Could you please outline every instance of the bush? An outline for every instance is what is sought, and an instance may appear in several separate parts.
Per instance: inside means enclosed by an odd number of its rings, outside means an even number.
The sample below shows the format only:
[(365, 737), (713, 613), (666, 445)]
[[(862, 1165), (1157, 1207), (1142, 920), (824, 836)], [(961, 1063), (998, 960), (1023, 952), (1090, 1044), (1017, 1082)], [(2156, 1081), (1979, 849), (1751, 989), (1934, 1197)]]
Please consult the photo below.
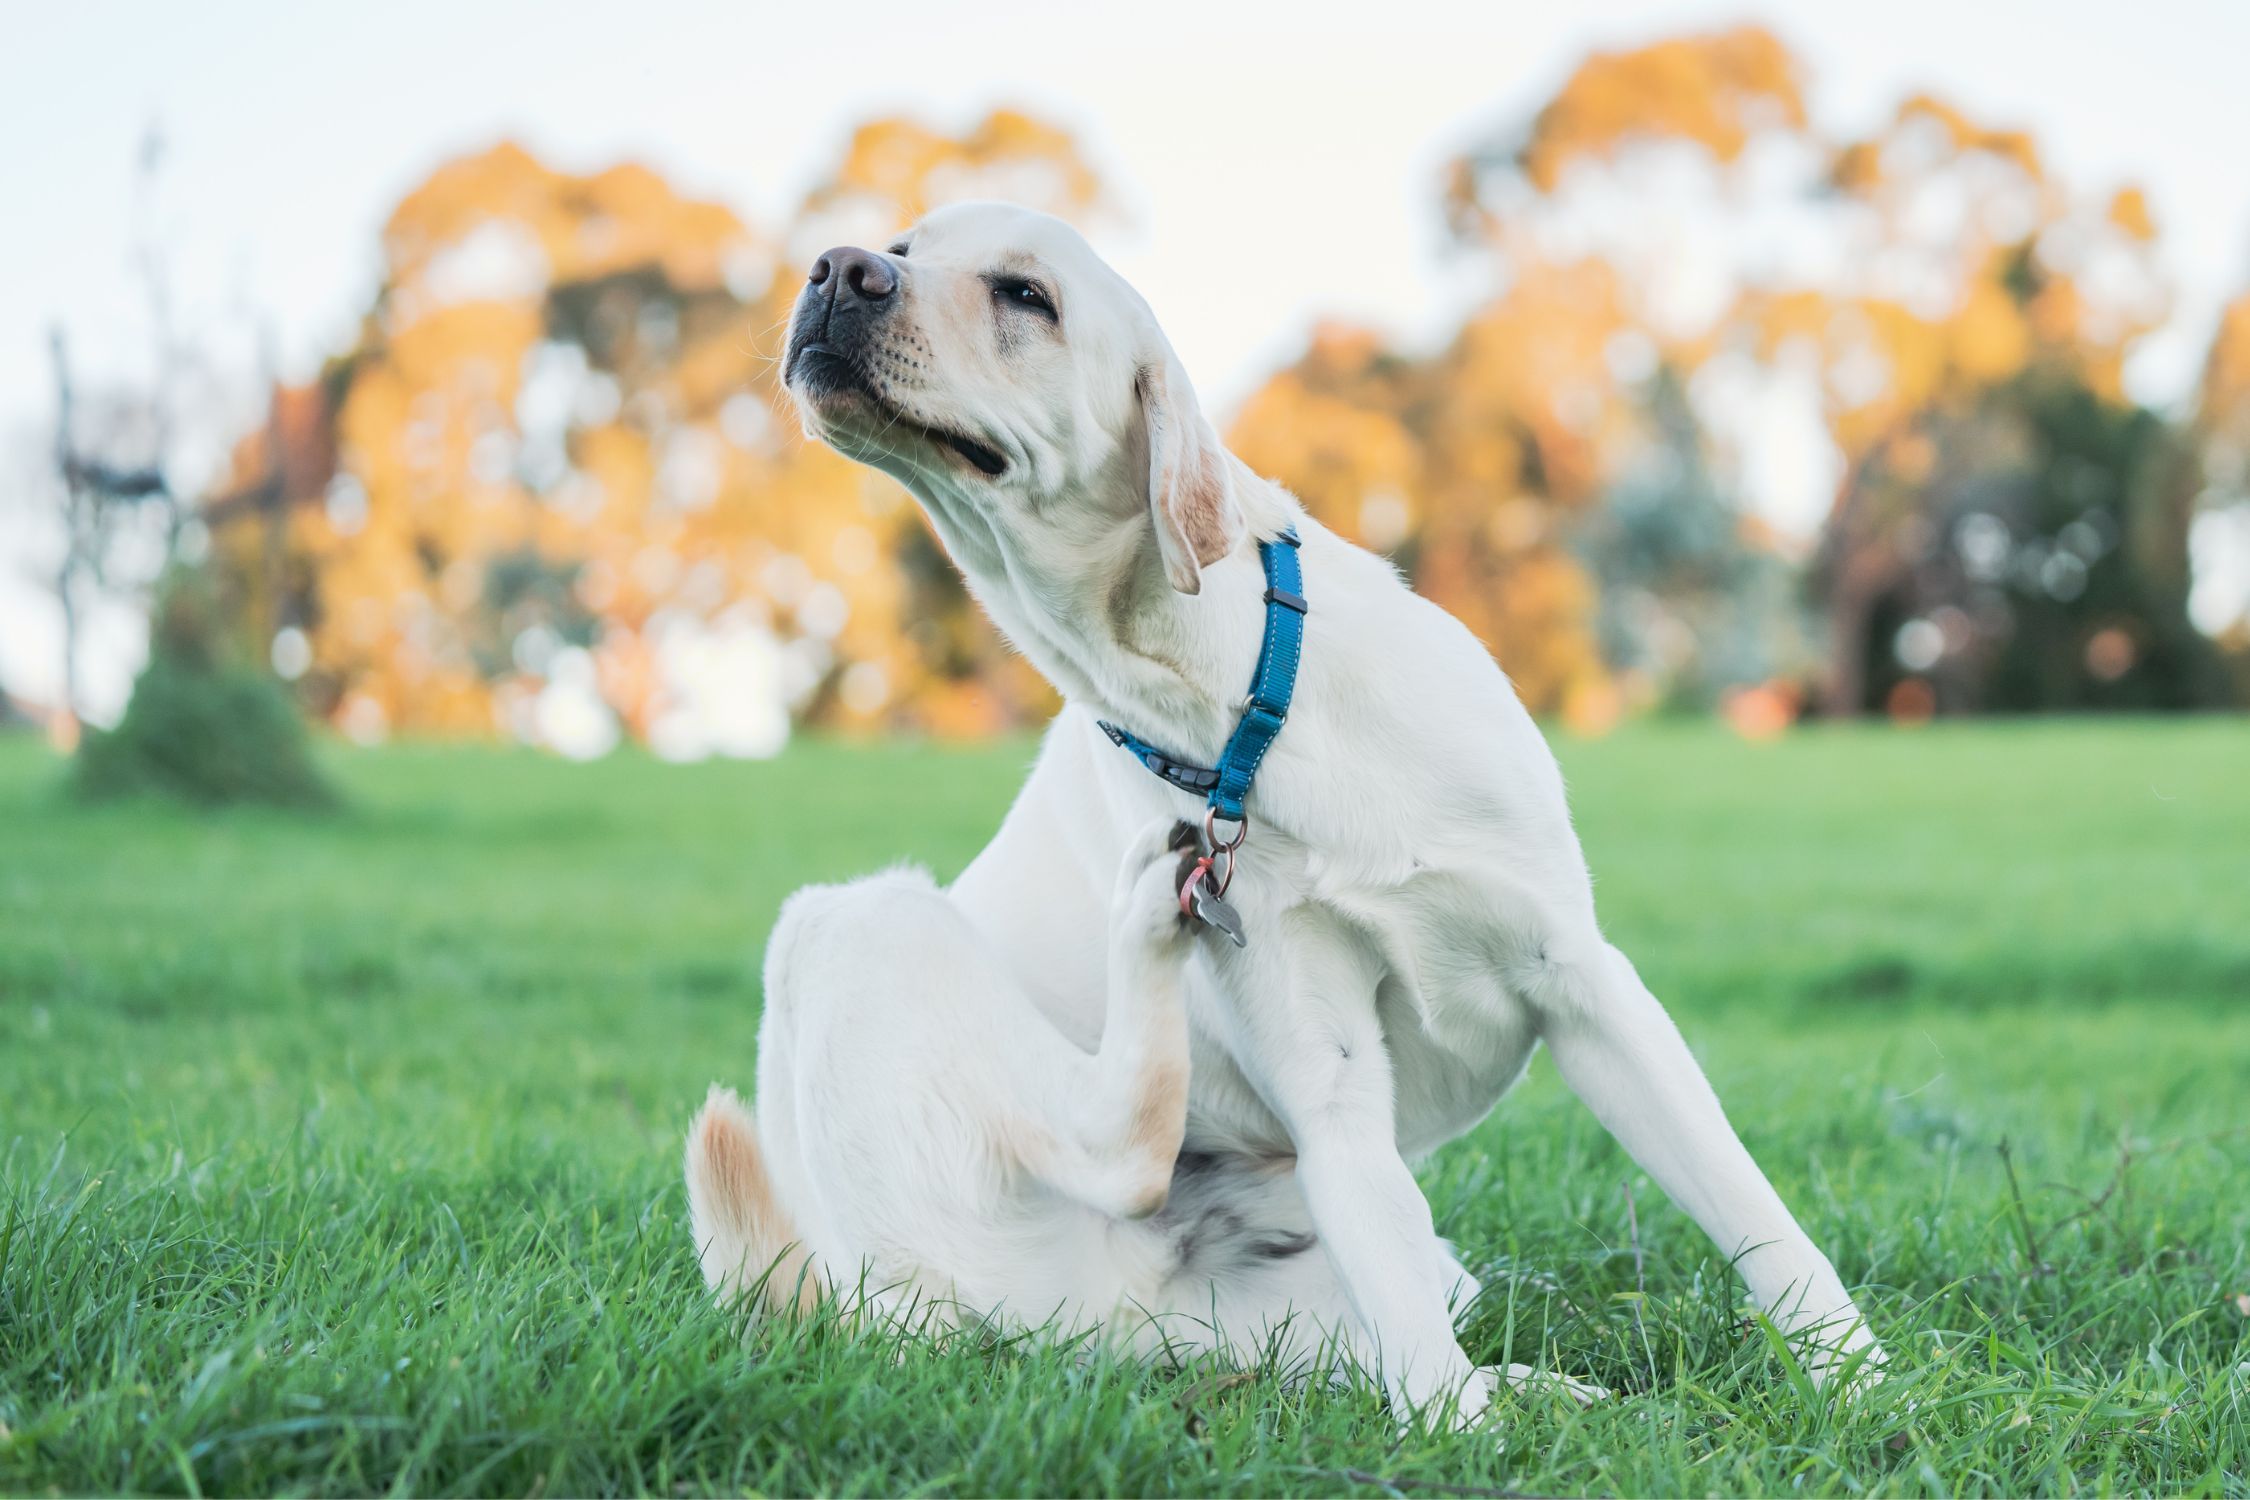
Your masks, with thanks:
[(206, 807), (253, 803), (313, 810), (333, 806), (337, 799), (313, 761), (305, 728), (285, 690), (267, 674), (226, 661), (212, 610), (192, 583), (169, 589), (152, 624), (151, 659), (135, 684), (126, 712), (114, 730), (89, 732), (75, 758), (74, 790), (91, 800), (154, 794)]

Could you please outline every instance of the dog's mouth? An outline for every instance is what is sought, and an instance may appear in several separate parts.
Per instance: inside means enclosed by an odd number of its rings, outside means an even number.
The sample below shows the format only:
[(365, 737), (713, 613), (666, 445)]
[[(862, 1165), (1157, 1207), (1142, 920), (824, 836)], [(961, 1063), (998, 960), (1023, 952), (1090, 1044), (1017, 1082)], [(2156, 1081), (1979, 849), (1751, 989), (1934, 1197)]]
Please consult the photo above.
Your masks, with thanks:
[(988, 478), (997, 478), (1007, 470), (1007, 459), (998, 450), (965, 433), (921, 422), (884, 397), (855, 361), (822, 343), (808, 343), (797, 347), (790, 355), (784, 379), (817, 408), (822, 401), (839, 396), (855, 398), (870, 407), (885, 434), (906, 431), (954, 453)]
[(923, 433), (937, 442), (953, 450), (988, 477), (998, 477), (1007, 469), (1006, 458), (994, 449), (964, 434), (943, 429), (920, 427)]

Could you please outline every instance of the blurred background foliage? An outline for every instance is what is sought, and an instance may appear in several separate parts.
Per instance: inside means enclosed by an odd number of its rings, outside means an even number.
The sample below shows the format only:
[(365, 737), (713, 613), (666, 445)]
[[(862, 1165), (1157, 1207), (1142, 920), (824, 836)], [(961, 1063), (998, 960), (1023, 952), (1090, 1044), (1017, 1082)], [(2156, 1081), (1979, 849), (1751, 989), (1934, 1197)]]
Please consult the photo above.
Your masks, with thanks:
[(217, 571), (246, 636), (289, 640), (306, 704), (354, 734), (506, 732), (590, 753), (621, 732), (675, 755), (767, 753), (784, 743), (792, 718), (920, 728), (955, 737), (993, 732), (1047, 712), (1047, 690), (980, 628), (901, 489), (799, 437), (778, 380), (776, 340), (798, 288), (799, 243), (886, 231), (946, 197), (1005, 195), (1081, 219), (1100, 207), (1100, 188), (1066, 136), (1019, 114), (998, 111), (958, 138), (895, 119), (868, 123), (786, 232), (754, 229), (723, 206), (684, 199), (650, 170), (624, 165), (586, 178), (554, 171), (511, 143), (443, 165), (399, 205), (384, 231), (384, 285), (355, 342), (311, 388), (276, 392), (276, 419), (237, 454), (234, 489), (208, 506)]
[[(1751, 26), (1589, 56), (1529, 118), (1460, 152), (1430, 202), (1477, 293), (1449, 338), (1414, 348), (1335, 322), (1242, 404), (1229, 435), (1246, 462), (1290, 486), (1323, 522), (1379, 551), (1489, 644), (1534, 709), (1590, 733), (1640, 711), (1718, 709), (1747, 734), (1772, 733), (1804, 715), (2240, 706), (2250, 698), (2250, 600), (2199, 628), (2188, 613), (2193, 518), (2250, 499), (2250, 295), (2224, 315), (2191, 410), (2159, 414), (2126, 396), (2123, 362), (2169, 308), (2158, 231), (2138, 190), (2088, 194), (2048, 172), (2036, 141), (1932, 96), (1908, 97), (1872, 136), (1834, 140), (1813, 126), (1805, 68), (1773, 34)], [(505, 141), (442, 165), (400, 201), (382, 233), (382, 284), (353, 341), (306, 387), (275, 386), (264, 426), (240, 441), (225, 484), (183, 508), (198, 545), (181, 551), (240, 653), (269, 662), (309, 712), (363, 741), (395, 734), (507, 735), (586, 755), (629, 737), (671, 757), (771, 754), (797, 724), (977, 737), (1045, 718), (1052, 695), (983, 623), (903, 491), (799, 437), (776, 371), (798, 267), (830, 242), (875, 242), (942, 200), (1008, 197), (1098, 229), (1122, 212), (1079, 141), (1050, 123), (1000, 109), (955, 135), (898, 117), (866, 122), (788, 223), (754, 224), (633, 164), (574, 176)], [(1833, 504), (1811, 538), (1780, 532), (1742, 502), (1745, 393), (1780, 391), (1814, 402), (1834, 469)], [(1675, 253), (1683, 222), (1724, 252), (1690, 259)]]
[(138, 678), (126, 713), (114, 728), (89, 731), (72, 763), (72, 791), (89, 800), (158, 797), (205, 807), (256, 804), (306, 811), (330, 810), (340, 799), (315, 762), (304, 723), (280, 685), (263, 669), (232, 658), (207, 585), (193, 576), (175, 578), (152, 612), (149, 662)]

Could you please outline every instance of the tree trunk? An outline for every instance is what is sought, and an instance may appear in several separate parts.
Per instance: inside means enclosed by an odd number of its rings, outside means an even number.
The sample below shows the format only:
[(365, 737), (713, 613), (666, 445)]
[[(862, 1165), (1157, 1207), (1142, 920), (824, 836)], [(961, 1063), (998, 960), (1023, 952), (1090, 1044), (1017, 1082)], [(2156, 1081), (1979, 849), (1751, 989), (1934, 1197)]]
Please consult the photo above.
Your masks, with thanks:
[(78, 624), (73, 577), (75, 570), (75, 540), (70, 554), (57, 576), (56, 589), (62, 620), (62, 669), (60, 710), (67, 719), (69, 727), (74, 729), (79, 722), (78, 668), (77, 664)]

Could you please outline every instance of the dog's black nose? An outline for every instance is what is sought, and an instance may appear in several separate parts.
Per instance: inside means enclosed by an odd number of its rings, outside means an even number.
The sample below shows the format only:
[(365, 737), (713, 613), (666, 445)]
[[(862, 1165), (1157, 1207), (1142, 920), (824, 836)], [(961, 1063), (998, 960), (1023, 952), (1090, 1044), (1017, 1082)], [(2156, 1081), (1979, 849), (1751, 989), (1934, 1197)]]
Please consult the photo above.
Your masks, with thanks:
[(808, 280), (815, 286), (826, 285), (832, 276), (840, 279), (840, 285), (831, 292), (835, 296), (851, 295), (868, 302), (880, 302), (896, 292), (898, 281), (894, 268), (882, 257), (856, 246), (841, 246), (826, 251), (813, 263)]

